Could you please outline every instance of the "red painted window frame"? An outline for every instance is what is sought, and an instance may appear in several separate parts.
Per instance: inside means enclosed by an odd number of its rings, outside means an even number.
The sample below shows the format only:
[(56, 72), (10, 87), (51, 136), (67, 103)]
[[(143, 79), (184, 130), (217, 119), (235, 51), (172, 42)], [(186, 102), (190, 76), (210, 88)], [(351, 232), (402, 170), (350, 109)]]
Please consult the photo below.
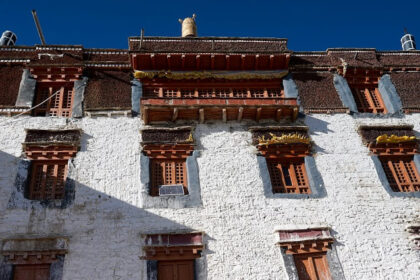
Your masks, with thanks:
[[(46, 200), (63, 199), (65, 195), (65, 184), (67, 175), (68, 167), (68, 160), (66, 159), (64, 160), (36, 160), (32, 161), (31, 171), (31, 175), (28, 192), (28, 198), (32, 200)], [(48, 173), (48, 171), (52, 171), (53, 173)]]
[(376, 85), (351, 85), (351, 90), (356, 103), (357, 108), (359, 112), (366, 113), (388, 113), (385, 106), (381, 95)]
[(415, 192), (420, 191), (420, 175), (417, 169), (415, 164), (413, 155), (398, 156), (392, 155), (380, 155), (379, 158), (383, 168), (389, 184), (391, 188), (394, 192)]
[(272, 185), (272, 189), (273, 193), (286, 193), (307, 194), (311, 194), (311, 190), (310, 188), (309, 181), (304, 161), (304, 157), (296, 157), (280, 158), (282, 157), (274, 159), (266, 159)]
[(187, 172), (186, 165), (186, 159), (150, 159), (150, 173), (151, 179), (150, 196), (159, 196), (159, 185), (167, 185), (182, 184), (184, 188), (184, 193), (188, 194)]
[(37, 86), (35, 98), (35, 106), (39, 104), (54, 94), (57, 93), (56, 95), (38, 107), (33, 110), (33, 116), (46, 116), (67, 117), (71, 117), (71, 115), (74, 97), (74, 86), (73, 82), (38, 82)]

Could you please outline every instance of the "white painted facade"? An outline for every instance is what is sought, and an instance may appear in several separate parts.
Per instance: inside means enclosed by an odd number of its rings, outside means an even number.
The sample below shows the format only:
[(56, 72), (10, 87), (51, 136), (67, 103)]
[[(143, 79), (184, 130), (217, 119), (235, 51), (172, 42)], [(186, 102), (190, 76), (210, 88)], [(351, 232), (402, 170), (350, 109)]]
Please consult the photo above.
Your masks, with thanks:
[[(68, 120), (64, 118), (0, 117), (0, 239), (26, 237), (64, 236), (69, 238), (69, 252), (65, 257), (63, 279), (147, 279), (146, 262), (138, 257), (143, 255), (141, 234), (199, 230), (205, 232), (205, 249), (203, 253), (205, 272), (197, 279), (288, 279), (281, 249), (275, 245), (277, 240), (275, 230), (322, 226), (330, 226), (335, 239), (334, 252), (341, 265), (343, 279), (371, 279), (414, 280), (420, 276), (419, 251), (414, 250), (405, 227), (420, 221), (420, 204), (418, 198), (402, 197), (391, 197), (382, 186), (368, 151), (357, 131), (359, 125), (372, 125), (413, 124), (416, 136), (420, 136), (420, 114), (405, 115), (400, 118), (360, 115), (337, 114), (333, 115), (313, 114), (304, 119), (314, 144), (316, 165), (324, 181), (326, 197), (305, 199), (267, 198), (264, 193), (255, 147), (251, 143), (251, 135), (245, 123), (197, 124), (194, 135), (200, 155), (198, 160), (202, 207), (175, 209), (143, 208), (144, 194), (140, 178), (141, 130), (143, 126), (140, 118), (118, 117), (83, 118), (78, 120)], [(66, 209), (51, 209), (39, 207), (28, 209), (8, 209), (8, 203), (13, 190), (19, 162), (23, 157), (22, 145), (27, 128), (41, 129), (79, 128), (83, 130), (81, 148), (73, 162), (70, 175), (76, 182), (76, 193), (74, 203)]]

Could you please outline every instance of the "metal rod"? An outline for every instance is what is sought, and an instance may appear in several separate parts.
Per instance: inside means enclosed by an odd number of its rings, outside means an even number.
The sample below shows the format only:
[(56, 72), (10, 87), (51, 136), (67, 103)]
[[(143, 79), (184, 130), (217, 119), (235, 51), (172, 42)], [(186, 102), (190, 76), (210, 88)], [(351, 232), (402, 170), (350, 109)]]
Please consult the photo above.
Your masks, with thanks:
[(42, 45), (46, 45), (45, 39), (37, 16), (36, 10), (32, 10), (32, 14), (35, 22), (38, 33), (39, 36), (41, 41)]
[(139, 47), (139, 50), (141, 50), (143, 41), (144, 34), (144, 30), (142, 27), (141, 31), (141, 35)]

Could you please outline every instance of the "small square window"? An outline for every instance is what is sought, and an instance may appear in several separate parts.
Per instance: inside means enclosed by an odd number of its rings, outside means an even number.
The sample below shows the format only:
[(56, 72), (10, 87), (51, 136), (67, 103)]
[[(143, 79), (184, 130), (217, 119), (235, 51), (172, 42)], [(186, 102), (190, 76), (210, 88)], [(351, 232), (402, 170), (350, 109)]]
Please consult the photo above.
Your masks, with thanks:
[(418, 172), (413, 159), (413, 154), (408, 156), (379, 156), (380, 160), (389, 184), (394, 192), (415, 192), (420, 191), (420, 176)]
[(28, 194), (29, 199), (34, 200), (46, 200), (63, 199), (65, 194), (65, 185), (67, 170), (67, 160), (47, 161), (40, 160), (36, 160), (32, 162), (32, 170), (29, 187)]
[(288, 230), (279, 230), (279, 241), (277, 244), (282, 248), (285, 255), (292, 255), (296, 270), (293, 274), (293, 279), (306, 280), (331, 280), (332, 278), (327, 257), (328, 252), (331, 250), (334, 240), (331, 235), (329, 228), (308, 228), (310, 229)]
[(33, 110), (33, 116), (51, 116), (66, 117), (70, 117), (73, 103), (73, 83), (69, 84), (61, 85), (63, 84), (53, 85), (39, 83), (36, 93), (35, 100), (35, 105), (42, 104)]
[(26, 265), (14, 265), (13, 268), (13, 280), (46, 280), (50, 279), (50, 264), (42, 264), (28, 265), (24, 264)]
[(145, 237), (143, 249), (145, 254), (142, 258), (148, 261), (148, 279), (167, 280), (191, 280), (195, 279), (194, 274), (196, 261), (200, 261), (204, 249), (203, 238), (204, 232), (193, 232), (191, 233), (157, 234), (146, 235)]
[(289, 193), (306, 194), (310, 194), (311, 192), (308, 180), (303, 157), (297, 157), (295, 158), (287, 158), (271, 159), (267, 159), (267, 163), (273, 189), (273, 193)]
[(194, 260), (177, 260), (173, 261), (158, 261), (158, 280), (162, 279), (163, 280), (192, 280), (194, 279)]
[(361, 85), (363, 86), (351, 86), (352, 93), (356, 103), (357, 108), (359, 112), (368, 113), (386, 113), (386, 109), (384, 103), (377, 87), (373, 86), (367, 86)]
[(322, 252), (320, 253), (297, 254), (293, 255), (293, 256), (299, 280), (321, 280), (332, 279), (328, 264), (327, 257), (327, 252)]
[(188, 194), (187, 178), (186, 159), (151, 159), (150, 163), (151, 181), (150, 196), (158, 196), (160, 186), (165, 185), (182, 185), (184, 189), (184, 194)]

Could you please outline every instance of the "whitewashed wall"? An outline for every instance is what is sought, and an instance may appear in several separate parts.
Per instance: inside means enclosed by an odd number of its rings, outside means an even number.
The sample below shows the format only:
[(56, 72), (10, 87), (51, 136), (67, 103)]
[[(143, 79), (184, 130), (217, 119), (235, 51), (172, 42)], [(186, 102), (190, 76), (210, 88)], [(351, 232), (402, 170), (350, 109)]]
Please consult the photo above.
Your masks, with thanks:
[[(65, 259), (63, 279), (146, 279), (146, 263), (141, 259), (141, 233), (172, 232), (179, 230), (200, 230), (206, 233), (206, 249), (204, 253), (207, 265), (207, 279), (287, 279), (281, 251), (275, 244), (275, 229), (325, 225), (332, 227), (336, 243), (336, 252), (346, 279), (419, 279), (419, 253), (413, 250), (405, 227), (411, 223), (419, 222), (419, 199), (390, 197), (381, 184), (368, 153), (357, 132), (358, 125), (375, 124), (414, 124), (418, 137), (420, 130), (420, 114), (414, 114), (399, 118), (354, 117), (344, 114), (332, 115), (308, 115), (305, 120), (316, 146), (316, 164), (324, 180), (327, 197), (317, 199), (265, 198), (257, 161), (256, 150), (251, 144), (251, 136), (246, 125), (237, 123), (197, 125), (194, 135), (201, 153), (198, 162), (203, 206), (199, 208), (177, 209), (144, 209), (140, 183), (140, 120), (128, 118), (85, 118), (73, 121), (59, 118), (21, 118), (16, 121), (5, 117), (0, 117), (0, 239), (19, 237), (65, 236), (70, 238), (69, 251)], [(73, 205), (64, 210), (37, 208), (27, 210), (6, 208), (13, 189), (26, 128), (50, 129), (80, 128), (84, 131), (81, 149), (73, 161), (75, 167), (76, 197)]]

